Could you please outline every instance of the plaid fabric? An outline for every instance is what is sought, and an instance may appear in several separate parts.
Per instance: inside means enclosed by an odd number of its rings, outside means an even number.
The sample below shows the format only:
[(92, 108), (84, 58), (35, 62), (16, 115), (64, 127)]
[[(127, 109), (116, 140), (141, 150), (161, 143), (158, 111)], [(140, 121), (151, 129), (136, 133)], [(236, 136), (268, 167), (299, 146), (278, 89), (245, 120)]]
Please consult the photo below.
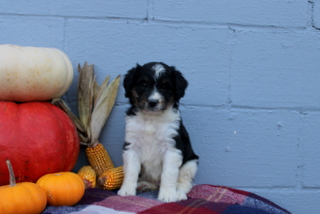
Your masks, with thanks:
[(81, 201), (76, 205), (71, 207), (47, 207), (43, 214), (60, 214), (73, 212), (86, 213), (81, 211), (86, 208), (84, 207), (96, 205), (118, 211), (134, 213), (149, 214), (160, 214), (164, 213), (177, 214), (179, 213), (200, 214), (210, 213), (215, 214), (233, 214), (237, 213), (242, 214), (289, 214), (291, 213), (268, 200), (250, 192), (220, 186), (206, 185), (197, 185), (192, 189), (188, 195), (189, 199), (178, 202), (168, 203), (164, 203), (157, 200), (153, 199), (156, 194), (151, 195), (147, 197), (135, 196), (122, 197), (117, 195), (115, 192), (98, 189), (90, 189), (86, 190), (85, 194)]
[(224, 214), (233, 214), (237, 213), (242, 214), (287, 214), (291, 213), (268, 200), (257, 195), (249, 192), (234, 189), (225, 187), (209, 185), (199, 185), (194, 187), (188, 195), (189, 199), (184, 201), (172, 203), (167, 203), (154, 207), (139, 213), (152, 213), (156, 214), (169, 213), (177, 214), (180, 213), (197, 214), (201, 213)]

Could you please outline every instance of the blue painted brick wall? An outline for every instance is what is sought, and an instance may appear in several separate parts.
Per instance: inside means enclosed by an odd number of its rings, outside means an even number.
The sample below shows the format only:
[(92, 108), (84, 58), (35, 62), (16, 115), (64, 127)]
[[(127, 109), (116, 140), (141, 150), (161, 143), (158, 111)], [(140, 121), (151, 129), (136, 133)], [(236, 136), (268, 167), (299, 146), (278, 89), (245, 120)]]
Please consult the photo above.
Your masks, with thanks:
[[(181, 101), (182, 116), (189, 131), (195, 150), (201, 157), (198, 173), (194, 182), (229, 186), (254, 192), (271, 200), (296, 214), (317, 214), (320, 208), (320, 29), (320, 0), (282, 0), (240, 1), (236, 0), (196, 1), (115, 0), (69, 1), (60, 0), (8, 1), (0, 0), (0, 42), (22, 45), (56, 47), (67, 53), (75, 67), (75, 79), (64, 99), (68, 101), (73, 110), (76, 112), (77, 64), (87, 62), (94, 65), (99, 83), (108, 73), (114, 78), (119, 74), (123, 74), (137, 63), (142, 64), (151, 61), (163, 61), (170, 65), (174, 65), (183, 72), (190, 84), (186, 95)], [(124, 115), (128, 104), (124, 97), (124, 91), (121, 87), (114, 108), (99, 140), (107, 147), (116, 166), (123, 164), (121, 157), (124, 132)], [(82, 150), (76, 169), (87, 162)]]

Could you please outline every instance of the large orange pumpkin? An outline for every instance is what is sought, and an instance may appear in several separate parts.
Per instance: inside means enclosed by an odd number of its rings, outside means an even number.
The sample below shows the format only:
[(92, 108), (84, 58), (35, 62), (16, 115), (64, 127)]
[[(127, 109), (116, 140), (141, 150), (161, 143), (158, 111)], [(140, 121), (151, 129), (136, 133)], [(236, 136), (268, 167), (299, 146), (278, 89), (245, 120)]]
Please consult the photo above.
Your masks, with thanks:
[(79, 138), (75, 126), (68, 116), (59, 108), (47, 102), (33, 102), (17, 104), (18, 103), (0, 101), (0, 185), (4, 185), (8, 184), (9, 177), (5, 163), (6, 159), (10, 159), (15, 170), (15, 174), (17, 182), (28, 181), (36, 182), (41, 176), (45, 174), (63, 171), (68, 171), (72, 170), (76, 163), (78, 157), (80, 146)]

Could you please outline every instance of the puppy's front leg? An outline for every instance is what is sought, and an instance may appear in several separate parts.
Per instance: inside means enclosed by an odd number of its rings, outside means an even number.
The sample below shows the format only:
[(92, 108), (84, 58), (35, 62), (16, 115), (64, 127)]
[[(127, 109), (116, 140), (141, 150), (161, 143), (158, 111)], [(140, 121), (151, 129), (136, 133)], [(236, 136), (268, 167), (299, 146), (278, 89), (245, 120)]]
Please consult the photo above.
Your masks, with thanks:
[(136, 191), (138, 178), (141, 168), (141, 164), (137, 154), (134, 150), (125, 150), (123, 154), (123, 158), (124, 166), (123, 164), (124, 174), (124, 180), (122, 185), (119, 191), (118, 192), (119, 195), (123, 196), (136, 195)]
[(161, 181), (158, 199), (163, 201), (166, 202), (173, 202), (179, 200), (177, 192), (177, 183), (179, 175), (179, 167), (181, 166), (182, 162), (182, 157), (179, 150), (168, 150), (165, 155), (164, 157), (163, 164), (163, 169), (161, 177)]

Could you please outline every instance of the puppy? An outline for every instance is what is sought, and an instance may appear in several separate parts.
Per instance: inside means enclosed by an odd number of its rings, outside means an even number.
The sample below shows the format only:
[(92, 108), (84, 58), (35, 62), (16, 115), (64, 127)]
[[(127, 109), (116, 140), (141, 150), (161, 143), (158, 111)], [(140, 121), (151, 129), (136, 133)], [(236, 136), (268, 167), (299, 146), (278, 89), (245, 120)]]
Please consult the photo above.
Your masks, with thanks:
[(137, 191), (146, 191), (159, 189), (158, 199), (167, 202), (179, 201), (187, 198), (187, 193), (192, 189), (192, 182), (197, 170), (198, 161), (198, 157), (193, 151), (187, 131), (182, 122), (178, 106), (180, 98), (184, 96), (188, 83), (179, 71), (172, 67), (160, 62), (151, 62), (142, 66), (138, 65), (130, 70), (129, 70), (124, 79), (125, 96), (129, 98), (131, 106), (126, 113), (126, 123), (125, 140), (123, 156), (124, 168), (124, 182), (117, 194), (124, 196), (135, 195)]

